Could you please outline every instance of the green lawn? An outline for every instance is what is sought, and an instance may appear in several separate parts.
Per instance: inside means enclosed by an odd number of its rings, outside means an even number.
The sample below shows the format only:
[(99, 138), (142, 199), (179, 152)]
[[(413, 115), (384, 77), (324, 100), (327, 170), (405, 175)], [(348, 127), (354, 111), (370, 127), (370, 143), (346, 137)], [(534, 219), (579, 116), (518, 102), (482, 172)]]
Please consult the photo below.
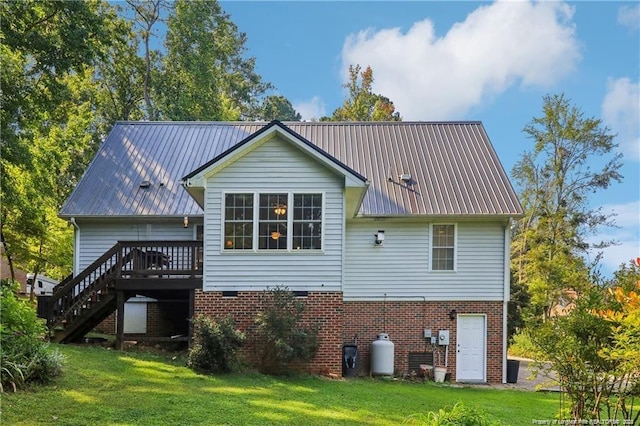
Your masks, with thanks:
[(17, 425), (57, 424), (62, 425), (201, 425), (222, 424), (239, 425), (262, 424), (368, 424), (383, 425), (402, 424), (411, 414), (426, 413), (460, 401), (468, 405), (480, 407), (506, 425), (531, 425), (533, 419), (552, 419), (558, 407), (559, 395), (487, 388), (465, 388), (429, 383), (414, 383), (397, 380), (371, 379), (333, 380), (314, 377), (275, 378), (252, 373), (214, 376), (199, 375), (186, 368), (182, 360), (154, 354), (120, 352), (96, 347), (53, 345), (66, 356), (64, 372), (53, 384), (14, 394), (2, 394), (0, 424)]

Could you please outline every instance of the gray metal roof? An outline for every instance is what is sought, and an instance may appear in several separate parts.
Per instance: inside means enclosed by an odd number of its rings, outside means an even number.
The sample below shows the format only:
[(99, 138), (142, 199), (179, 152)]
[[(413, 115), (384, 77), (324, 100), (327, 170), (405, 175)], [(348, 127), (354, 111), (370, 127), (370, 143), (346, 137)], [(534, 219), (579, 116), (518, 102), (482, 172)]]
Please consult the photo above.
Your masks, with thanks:
[[(465, 216), (470, 215), (521, 215), (522, 209), (516, 195), (481, 123), (472, 122), (285, 122), (284, 125), (337, 160), (369, 180), (370, 184), (359, 213), (372, 216), (403, 215)], [(66, 217), (115, 215), (188, 216), (202, 215), (202, 210), (180, 184), (181, 179), (231, 148), (268, 124), (263, 122), (117, 122), (102, 145), (78, 185), (63, 206), (60, 215)], [(407, 184), (398, 177), (402, 174), (412, 175)], [(150, 184), (147, 188), (140, 187), (145, 180)]]

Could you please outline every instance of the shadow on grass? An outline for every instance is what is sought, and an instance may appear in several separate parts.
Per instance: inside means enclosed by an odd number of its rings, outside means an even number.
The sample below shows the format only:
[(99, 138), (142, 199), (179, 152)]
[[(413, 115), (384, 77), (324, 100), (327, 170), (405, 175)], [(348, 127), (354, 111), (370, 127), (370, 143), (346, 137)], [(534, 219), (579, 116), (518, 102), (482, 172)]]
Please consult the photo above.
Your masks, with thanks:
[(191, 425), (234, 424), (399, 424), (412, 414), (429, 412), (462, 400), (476, 404), (500, 418), (509, 420), (503, 424), (529, 424), (533, 418), (551, 418), (558, 400), (533, 393), (471, 389), (457, 389), (427, 384), (361, 379), (345, 381), (333, 381), (310, 376), (276, 378), (253, 373), (209, 376), (199, 374), (163, 356), (140, 353), (133, 354), (96, 347), (57, 346), (67, 359), (63, 376), (52, 385), (39, 387), (32, 391), (3, 397), (2, 424), (36, 425), (40, 424), (95, 425), (131, 424), (142, 425), (187, 424)]

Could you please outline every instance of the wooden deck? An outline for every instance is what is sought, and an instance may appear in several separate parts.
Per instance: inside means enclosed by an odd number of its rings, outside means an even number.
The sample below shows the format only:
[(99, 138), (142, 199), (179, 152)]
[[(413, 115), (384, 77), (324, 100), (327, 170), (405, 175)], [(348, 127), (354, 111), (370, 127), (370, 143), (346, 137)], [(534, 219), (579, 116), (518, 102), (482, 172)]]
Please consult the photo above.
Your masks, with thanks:
[(54, 340), (60, 342), (76, 341), (116, 310), (118, 314), (116, 320), (116, 347), (122, 344), (124, 302), (137, 294), (156, 296), (180, 290), (189, 292), (189, 315), (193, 316), (193, 300), (195, 289), (202, 288), (202, 268), (203, 250), (202, 241), (120, 241), (77, 276), (66, 279), (55, 288), (53, 294), (48, 301), (46, 312), (49, 329), (56, 330)]

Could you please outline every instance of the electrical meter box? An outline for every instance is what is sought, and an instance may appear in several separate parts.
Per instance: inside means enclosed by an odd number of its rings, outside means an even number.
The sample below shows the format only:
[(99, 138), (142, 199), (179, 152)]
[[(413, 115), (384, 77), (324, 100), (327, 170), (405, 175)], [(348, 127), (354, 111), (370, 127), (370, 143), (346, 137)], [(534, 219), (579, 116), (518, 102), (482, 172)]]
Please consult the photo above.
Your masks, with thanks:
[(439, 330), (438, 335), (438, 344), (441, 345), (449, 345), (449, 330)]

